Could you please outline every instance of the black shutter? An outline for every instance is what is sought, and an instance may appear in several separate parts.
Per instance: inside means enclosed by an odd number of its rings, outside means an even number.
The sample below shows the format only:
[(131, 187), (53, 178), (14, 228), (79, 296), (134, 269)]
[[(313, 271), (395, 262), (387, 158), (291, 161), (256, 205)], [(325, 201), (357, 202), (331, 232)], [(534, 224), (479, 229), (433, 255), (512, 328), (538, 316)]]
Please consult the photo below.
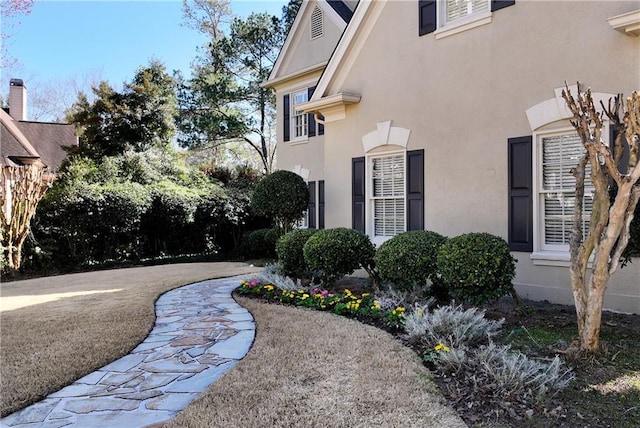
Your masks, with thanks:
[[(623, 134), (622, 141), (623, 153), (619, 163), (618, 164), (618, 169), (621, 174), (626, 174), (629, 162), (630, 153), (629, 146), (624, 135)], [(618, 133), (614, 124), (610, 124), (609, 128), (610, 132), (610, 139), (609, 146), (615, 157), (615, 139)]]
[(283, 98), (283, 116), (284, 118), (283, 141), (290, 141), (290, 95), (286, 94)]
[(365, 233), (365, 157), (352, 158), (352, 228)]
[[(318, 135), (324, 135), (324, 125), (319, 123), (318, 126)], [(324, 116), (320, 115), (320, 119), (323, 120), (324, 120)]]
[(532, 136), (508, 138), (508, 241), (509, 247), (512, 251), (533, 252), (533, 197), (532, 184), (533, 180), (532, 173)]
[[(316, 123), (315, 118), (313, 113), (309, 113), (307, 122), (308, 126), (308, 137), (314, 137), (316, 134)], [(315, 89), (315, 87), (311, 87), (309, 88), (308, 89), (308, 100), (310, 100), (312, 96)]]
[(419, 0), (418, 4), (419, 6), (418, 17), (419, 15), (419, 36), (426, 34), (431, 33), (435, 31), (437, 27), (437, 15), (436, 6), (437, 2), (433, 1)]
[(492, 12), (515, 4), (515, 0), (491, 0), (491, 10)]
[(418, 230), (424, 230), (424, 200), (423, 196), (424, 190), (424, 149), (407, 152), (407, 231)]
[(320, 180), (318, 183), (318, 229), (324, 229), (325, 225), (324, 211), (325, 207), (325, 188), (324, 184), (325, 184), (324, 180)]
[(316, 190), (315, 192), (316, 185), (315, 181), (310, 181), (312, 182), (308, 182), (309, 195), (310, 195), (308, 207), (308, 228), (316, 228)]

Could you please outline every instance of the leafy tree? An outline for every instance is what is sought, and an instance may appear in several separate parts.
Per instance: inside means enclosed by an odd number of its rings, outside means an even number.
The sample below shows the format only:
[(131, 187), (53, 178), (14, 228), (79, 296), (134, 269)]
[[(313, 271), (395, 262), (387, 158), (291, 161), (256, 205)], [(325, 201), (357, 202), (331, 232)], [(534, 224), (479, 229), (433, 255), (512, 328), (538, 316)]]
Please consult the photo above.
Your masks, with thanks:
[(303, 179), (298, 175), (292, 172), (283, 170), (278, 170), (264, 177), (255, 188), (251, 202), (251, 207), (256, 214), (268, 216), (273, 218), (281, 234), (285, 234), (291, 230), (296, 221), (300, 220), (303, 216), (309, 202), (309, 190)]
[(284, 39), (282, 20), (265, 13), (254, 13), (245, 19), (235, 18), (230, 26), (229, 34), (212, 40), (206, 55), (194, 69), (194, 77), (187, 82), (183, 82), (178, 93), (180, 110), (178, 122), (180, 132), (179, 141), (182, 146), (191, 148), (216, 146), (233, 141), (241, 141), (249, 145), (259, 156), (266, 173), (272, 170), (275, 152), (275, 144), (273, 140), (273, 130), (275, 114), (275, 99), (271, 91), (259, 85), (268, 78)]
[[(571, 281), (578, 323), (580, 350), (592, 353), (600, 351), (600, 329), (605, 290), (609, 279), (621, 263), (621, 259), (630, 239), (630, 227), (640, 195), (640, 92), (635, 92), (624, 101), (621, 95), (610, 101), (607, 108), (602, 105), (604, 111), (598, 112), (589, 89), (585, 90), (579, 82), (576, 99), (567, 87), (562, 93), (573, 116), (572, 124), (575, 128), (586, 151), (572, 172), (576, 179), (575, 208), (572, 229), (570, 237)], [(594, 189), (593, 204), (588, 230), (583, 238), (582, 224), (584, 207), (585, 179), (588, 164)], [(602, 138), (603, 120), (605, 114), (616, 131), (616, 137), (611, 147), (605, 144)], [(622, 164), (625, 143), (628, 147), (629, 159), (626, 165)], [(618, 187), (615, 196), (611, 198), (610, 189), (614, 184)], [(588, 270), (590, 257), (593, 257), (590, 274)]]
[(122, 92), (115, 91), (107, 82), (101, 82), (99, 86), (92, 88), (96, 99), (91, 103), (84, 94), (80, 94), (68, 116), (68, 121), (75, 124), (79, 131), (80, 153), (98, 160), (103, 156), (112, 156), (123, 153), (128, 149), (143, 151), (153, 147), (168, 146), (175, 131), (174, 117), (176, 113), (176, 103), (175, 80), (167, 74), (164, 65), (154, 60), (148, 66), (139, 68), (131, 83), (126, 83)]
[(302, 0), (289, 0), (287, 5), (283, 6), (282, 11), (282, 17), (284, 29), (284, 34), (287, 35), (294, 22), (300, 7), (302, 3)]

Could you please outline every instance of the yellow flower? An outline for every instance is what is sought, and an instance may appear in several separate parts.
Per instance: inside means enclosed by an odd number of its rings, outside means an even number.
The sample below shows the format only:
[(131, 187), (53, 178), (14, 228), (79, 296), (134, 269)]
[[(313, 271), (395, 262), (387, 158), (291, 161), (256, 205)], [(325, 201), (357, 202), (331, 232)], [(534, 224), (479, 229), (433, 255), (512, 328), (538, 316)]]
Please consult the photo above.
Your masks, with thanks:
[(363, 297), (369, 296), (371, 294), (367, 293), (363, 293), (362, 296)]
[(438, 343), (440, 344), (436, 345), (434, 349), (437, 351), (439, 351), (441, 350), (445, 352), (449, 352), (450, 350), (450, 348), (442, 343)]
[(265, 289), (269, 291), (271, 291), (275, 288), (274, 287), (273, 285), (268, 285), (264, 286)]
[(351, 295), (351, 291), (348, 289), (344, 289), (344, 294), (347, 295)]
[(305, 294), (302, 295), (301, 298), (303, 300), (307, 299), (309, 296), (309, 295), (305, 293)]

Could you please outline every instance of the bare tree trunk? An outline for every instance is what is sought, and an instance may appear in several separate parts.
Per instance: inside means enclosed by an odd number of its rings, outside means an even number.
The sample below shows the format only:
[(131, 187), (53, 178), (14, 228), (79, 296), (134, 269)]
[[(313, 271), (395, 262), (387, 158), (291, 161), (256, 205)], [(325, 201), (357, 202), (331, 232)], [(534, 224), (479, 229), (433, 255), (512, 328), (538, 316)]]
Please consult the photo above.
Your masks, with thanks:
[[(605, 292), (610, 277), (618, 268), (621, 256), (629, 240), (631, 223), (640, 195), (640, 189), (637, 184), (640, 177), (640, 165), (637, 161), (640, 150), (640, 94), (635, 92), (628, 98), (624, 118), (620, 119), (621, 99), (620, 95), (603, 113), (597, 113), (589, 88), (584, 92), (579, 82), (577, 100), (572, 95), (568, 87), (562, 93), (574, 117), (573, 124), (586, 150), (586, 155), (572, 171), (576, 179), (576, 201), (570, 243), (571, 267), (571, 284), (576, 310), (580, 349), (593, 354), (601, 350), (600, 331)], [(586, 164), (591, 166), (591, 180), (595, 188), (593, 206), (587, 235), (583, 239), (582, 222)], [(605, 114), (618, 132), (612, 151), (602, 140), (603, 118)], [(622, 134), (629, 145), (630, 160), (625, 173), (620, 173), (622, 151)], [(613, 181), (618, 187), (618, 192), (612, 204), (609, 195), (609, 187)], [(591, 272), (587, 273), (589, 261), (593, 255)]]
[(49, 187), (53, 179), (42, 167), (35, 165), (27, 165), (25, 166), (8, 166), (3, 168), (0, 177), (0, 204), (2, 208), (0, 212), (0, 220), (2, 232), (2, 241), (3, 251), (7, 261), (7, 266), (11, 269), (19, 269), (22, 259), (22, 247), (30, 229), (30, 222), (36, 210), (37, 205)]

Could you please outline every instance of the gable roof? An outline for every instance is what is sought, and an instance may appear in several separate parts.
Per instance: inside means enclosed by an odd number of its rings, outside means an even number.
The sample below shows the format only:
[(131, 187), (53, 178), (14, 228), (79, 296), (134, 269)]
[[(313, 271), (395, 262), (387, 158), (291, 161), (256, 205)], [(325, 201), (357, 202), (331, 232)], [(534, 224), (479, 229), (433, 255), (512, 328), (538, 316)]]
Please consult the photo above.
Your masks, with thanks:
[(327, 0), (327, 2), (334, 10), (344, 21), (345, 23), (349, 23), (353, 15), (353, 11), (341, 0)]
[(304, 24), (303, 19), (308, 9), (317, 6), (321, 8), (333, 22), (343, 30), (347, 26), (353, 15), (353, 11), (345, 1), (339, 0), (303, 0), (283, 46), (280, 51), (277, 59), (266, 83), (270, 82), (281, 76), (281, 72), (288, 60), (294, 53), (292, 48), (298, 39), (302, 36)]
[(16, 124), (27, 139), (36, 149), (43, 163), (48, 166), (50, 170), (57, 171), (65, 158), (67, 157), (67, 152), (63, 149), (78, 145), (78, 140), (75, 134), (75, 126), (68, 124), (21, 121)]
[(1, 166), (20, 164), (22, 159), (39, 159), (51, 171), (57, 171), (67, 154), (63, 147), (77, 146), (78, 142), (73, 125), (66, 124), (24, 121), (17, 121), (0, 108), (0, 162)]
[(351, 19), (322, 74), (314, 92), (308, 103), (310, 104), (323, 98), (327, 90), (331, 84), (343, 77), (342, 73), (347, 72), (351, 65), (350, 62), (354, 60), (372, 29), (386, 3), (385, 1), (367, 0), (360, 0), (356, 9)]

